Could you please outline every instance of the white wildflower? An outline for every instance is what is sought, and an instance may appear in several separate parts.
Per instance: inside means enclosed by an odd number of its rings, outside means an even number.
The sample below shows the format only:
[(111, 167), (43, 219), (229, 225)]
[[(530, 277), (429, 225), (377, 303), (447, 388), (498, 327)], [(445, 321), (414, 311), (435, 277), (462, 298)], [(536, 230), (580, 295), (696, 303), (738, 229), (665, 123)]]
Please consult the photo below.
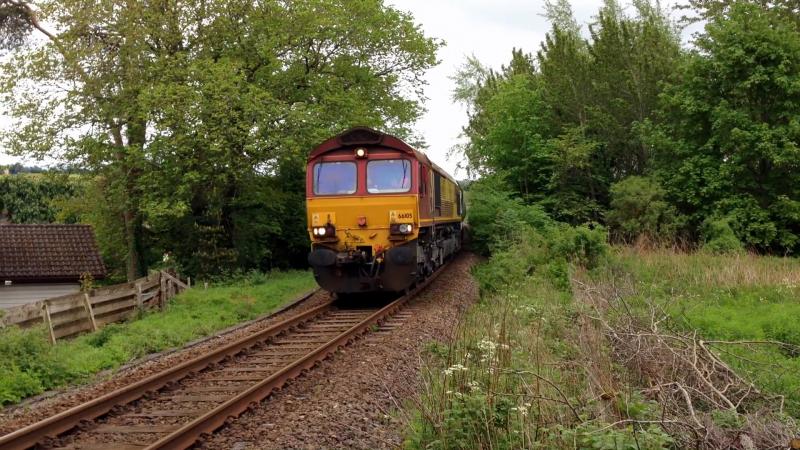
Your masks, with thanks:
[(460, 364), (456, 364), (443, 370), (443, 373), (448, 376), (452, 375), (454, 372), (463, 371), (467, 371), (468, 369), (464, 365)]

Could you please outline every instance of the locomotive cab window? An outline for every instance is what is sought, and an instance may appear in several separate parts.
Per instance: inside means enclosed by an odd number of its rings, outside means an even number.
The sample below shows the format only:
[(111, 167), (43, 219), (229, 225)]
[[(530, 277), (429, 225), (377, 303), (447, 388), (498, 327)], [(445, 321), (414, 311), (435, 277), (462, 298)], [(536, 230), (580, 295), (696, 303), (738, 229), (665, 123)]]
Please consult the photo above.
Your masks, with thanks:
[(321, 162), (314, 165), (314, 171), (313, 190), (316, 195), (346, 195), (355, 193), (357, 184), (357, 175), (356, 164), (352, 162)]
[(398, 159), (394, 160), (377, 160), (369, 161), (367, 165), (367, 189), (369, 193), (395, 193), (408, 192), (411, 187), (411, 165), (410, 161), (403, 159)]

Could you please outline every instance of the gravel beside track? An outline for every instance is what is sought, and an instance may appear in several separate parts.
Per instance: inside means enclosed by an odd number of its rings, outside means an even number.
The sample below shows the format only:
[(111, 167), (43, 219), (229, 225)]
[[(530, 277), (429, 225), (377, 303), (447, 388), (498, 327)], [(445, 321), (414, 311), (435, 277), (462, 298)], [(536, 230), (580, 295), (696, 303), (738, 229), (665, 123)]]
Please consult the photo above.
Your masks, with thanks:
[(329, 293), (322, 291), (318, 291), (295, 306), (287, 309), (280, 309), (276, 312), (250, 322), (221, 331), (210, 337), (201, 339), (177, 350), (170, 350), (135, 361), (110, 374), (105, 374), (108, 378), (97, 381), (89, 385), (71, 388), (44, 395), (24, 402), (20, 405), (7, 408), (0, 413), (0, 435), (4, 435), (23, 427), (47, 418), (68, 409), (140, 380), (165, 369), (207, 353), (211, 350), (217, 348), (275, 324), (289, 317), (325, 303), (329, 298)]
[(462, 254), (429, 286), (414, 299), (395, 317), (389, 320), (377, 331), (369, 334), (325, 361), (305, 376), (295, 381), (206, 440), (201, 446), (208, 449), (245, 449), (395, 448), (402, 445), (403, 417), (402, 404), (414, 397), (421, 385), (419, 375), (420, 353), (429, 341), (450, 341), (456, 324), (464, 310), (478, 298), (478, 287), (468, 272), (478, 258), (470, 254)]

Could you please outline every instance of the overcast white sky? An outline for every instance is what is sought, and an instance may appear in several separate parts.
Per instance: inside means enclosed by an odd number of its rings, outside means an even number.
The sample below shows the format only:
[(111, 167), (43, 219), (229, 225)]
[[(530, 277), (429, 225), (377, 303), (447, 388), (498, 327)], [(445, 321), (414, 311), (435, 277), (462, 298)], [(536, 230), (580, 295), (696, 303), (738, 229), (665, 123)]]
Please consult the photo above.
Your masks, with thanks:
[[(467, 119), (465, 109), (451, 102), (451, 82), (449, 78), (468, 55), (474, 54), (486, 65), (497, 68), (510, 59), (512, 47), (521, 48), (528, 52), (536, 52), (550, 27), (542, 16), (544, 0), (386, 0), (399, 9), (411, 12), (426, 34), (446, 41), (446, 46), (439, 51), (440, 65), (428, 72), (426, 78), (429, 84), (426, 90), (428, 100), (426, 104), (427, 112), (417, 124), (417, 129), (429, 145), (427, 152), (431, 159), (459, 178), (464, 177), (464, 173), (454, 173), (457, 162), (455, 158), (447, 159), (447, 153), (457, 141), (459, 134)], [(602, 4), (602, 0), (573, 0), (571, 5), (580, 24), (588, 23)], [(5, 164), (19, 160), (3, 153), (0, 148), (0, 164)], [(1, 116), (5, 108), (0, 103), (0, 126), (7, 126), (8, 121)]]

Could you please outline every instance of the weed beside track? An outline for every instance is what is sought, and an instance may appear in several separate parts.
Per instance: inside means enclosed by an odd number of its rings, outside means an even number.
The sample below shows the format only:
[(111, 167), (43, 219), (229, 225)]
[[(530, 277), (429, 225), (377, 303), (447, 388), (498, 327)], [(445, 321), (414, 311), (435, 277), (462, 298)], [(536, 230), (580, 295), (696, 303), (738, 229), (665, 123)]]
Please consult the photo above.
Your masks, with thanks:
[(425, 360), (423, 393), (414, 404), (415, 418), (407, 426), (408, 449), (511, 448), (659, 449), (664, 448), (737, 449), (784, 448), (800, 434), (798, 423), (800, 341), (792, 320), (798, 313), (800, 261), (790, 258), (766, 257), (737, 253), (724, 255), (606, 246), (602, 227), (572, 227), (549, 220), (540, 210), (494, 192), (471, 191), (471, 224), (478, 249), (492, 256), (474, 270), (481, 289), (481, 299), (457, 329), (458, 339), (451, 345), (430, 344)]

